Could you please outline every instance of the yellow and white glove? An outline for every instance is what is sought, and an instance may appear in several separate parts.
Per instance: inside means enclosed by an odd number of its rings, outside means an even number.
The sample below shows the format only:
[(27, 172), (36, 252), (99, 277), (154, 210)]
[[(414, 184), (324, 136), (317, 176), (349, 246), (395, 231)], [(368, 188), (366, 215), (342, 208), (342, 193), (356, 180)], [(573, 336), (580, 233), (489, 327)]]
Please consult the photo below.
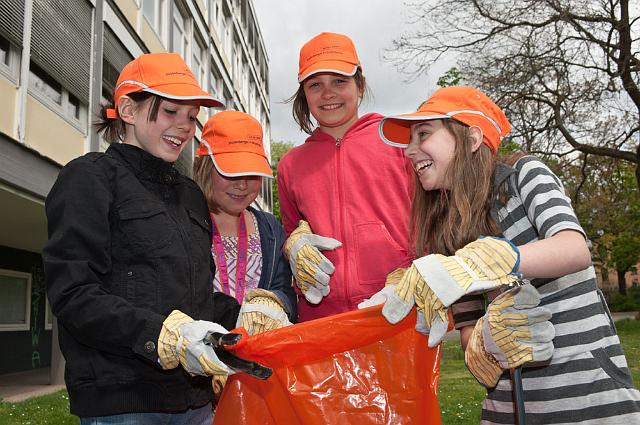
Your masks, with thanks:
[[(237, 319), (236, 327), (243, 327), (249, 335), (254, 335), (291, 325), (282, 302), (275, 294), (270, 291), (259, 288), (249, 292), (246, 294)], [(219, 398), (227, 381), (227, 374), (213, 374), (212, 384), (214, 395)]]
[(330, 276), (335, 270), (334, 266), (319, 250), (332, 250), (341, 246), (341, 242), (334, 239), (313, 234), (307, 221), (301, 220), (298, 226), (291, 234), (284, 244), (284, 252), (289, 261), (296, 282), (307, 301), (313, 304), (318, 304), (329, 292), (329, 282)]
[(429, 335), (428, 346), (433, 347), (438, 345), (446, 333), (448, 326), (447, 308), (464, 295), (485, 292), (501, 286), (510, 284), (520, 279), (516, 272), (519, 265), (519, 252), (513, 244), (505, 239), (493, 237), (482, 237), (460, 249), (452, 256), (433, 254), (415, 260), (405, 273), (392, 294), (388, 296), (382, 312), (389, 322), (394, 324), (406, 317), (415, 303), (418, 314), (416, 330)]
[(537, 290), (529, 283), (500, 294), (489, 306), (485, 315), (476, 324), (469, 340), (465, 353), (465, 362), (469, 370), (481, 384), (489, 388), (494, 388), (504, 370), (518, 367), (527, 363), (545, 361), (551, 358), (554, 348), (552, 340), (555, 336), (554, 326), (549, 320), (552, 316), (550, 310), (539, 306), (540, 296)]
[(217, 332), (224, 333), (228, 332), (224, 327), (216, 323), (205, 321), (194, 321), (191, 317), (175, 309), (164, 321), (158, 340), (158, 347), (159, 361), (163, 369), (172, 369), (180, 365), (192, 375), (211, 376), (217, 374), (229, 375), (235, 372), (219, 360), (212, 347), (204, 343), (204, 339), (208, 332)]
[(273, 292), (259, 288), (248, 292), (241, 307), (237, 322), (235, 327), (244, 327), (250, 336), (257, 334), (291, 325), (289, 320), (283, 303)]
[(382, 290), (376, 293), (369, 298), (365, 300), (358, 304), (358, 309), (362, 309), (376, 305), (384, 304), (388, 297), (395, 291), (395, 287), (399, 282), (407, 269), (405, 268), (398, 268), (387, 274), (386, 278), (385, 285)]

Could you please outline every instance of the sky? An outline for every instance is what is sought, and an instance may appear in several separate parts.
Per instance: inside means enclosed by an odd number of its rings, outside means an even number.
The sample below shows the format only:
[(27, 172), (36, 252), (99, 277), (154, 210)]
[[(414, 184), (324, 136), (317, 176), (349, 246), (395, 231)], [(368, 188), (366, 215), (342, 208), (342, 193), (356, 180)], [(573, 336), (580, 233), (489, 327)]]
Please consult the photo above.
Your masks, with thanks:
[(423, 75), (411, 83), (404, 82), (408, 76), (397, 71), (393, 64), (383, 61), (384, 50), (392, 47), (392, 41), (410, 29), (407, 24), (409, 12), (403, 2), (395, 0), (254, 0), (253, 2), (269, 60), (269, 76), (271, 123), (271, 140), (289, 142), (296, 145), (304, 142), (306, 134), (300, 131), (291, 114), (291, 104), (283, 104), (283, 100), (294, 94), (297, 89), (297, 78), (299, 51), (303, 44), (321, 32), (333, 32), (345, 34), (354, 41), (372, 96), (359, 107), (360, 117), (368, 112), (378, 112), (386, 116), (413, 111), (437, 88), (435, 82), (452, 64), (444, 64), (434, 67), (429, 75)]

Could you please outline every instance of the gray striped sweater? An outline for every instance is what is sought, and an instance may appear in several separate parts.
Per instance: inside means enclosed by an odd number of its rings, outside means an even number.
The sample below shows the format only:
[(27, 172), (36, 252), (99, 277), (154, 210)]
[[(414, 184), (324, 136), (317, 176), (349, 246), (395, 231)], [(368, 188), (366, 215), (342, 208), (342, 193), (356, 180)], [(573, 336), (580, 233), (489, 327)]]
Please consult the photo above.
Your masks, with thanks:
[[(580, 423), (587, 424), (640, 424), (640, 392), (634, 388), (625, 357), (605, 302), (596, 284), (594, 267), (590, 266), (584, 270), (555, 279), (536, 279), (532, 281), (542, 295), (541, 304), (551, 310), (556, 334), (554, 341), (554, 355), (547, 365), (523, 369), (523, 382), (527, 425)], [(563, 230), (572, 229), (584, 234), (560, 181), (541, 161), (530, 155), (519, 160), (513, 168), (500, 165), (496, 173), (497, 183), (506, 185), (508, 200), (506, 205), (495, 204), (494, 214), (504, 236), (519, 245), (550, 237)], [(483, 403), (482, 424), (514, 424), (511, 382), (506, 371), (496, 387), (489, 391)], [(484, 296), (468, 296), (452, 306), (456, 328), (473, 325), (484, 313)]]

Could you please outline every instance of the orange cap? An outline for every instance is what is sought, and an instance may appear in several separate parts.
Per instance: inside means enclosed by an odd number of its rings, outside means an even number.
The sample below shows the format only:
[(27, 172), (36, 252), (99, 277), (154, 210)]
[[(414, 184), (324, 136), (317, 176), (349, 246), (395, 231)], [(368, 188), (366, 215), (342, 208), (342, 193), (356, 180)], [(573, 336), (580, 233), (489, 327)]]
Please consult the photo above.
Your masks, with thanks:
[(439, 89), (421, 105), (417, 112), (383, 118), (379, 125), (379, 135), (385, 143), (397, 147), (406, 148), (410, 141), (410, 126), (420, 121), (439, 119), (453, 119), (469, 126), (477, 126), (483, 131), (483, 142), (490, 148), (493, 153), (497, 152), (502, 137), (509, 133), (511, 126), (503, 111), (490, 99), (484, 93), (477, 89), (465, 86), (453, 86)]
[(165, 98), (177, 100), (195, 100), (198, 104), (203, 106), (220, 107), (224, 106), (223, 104), (201, 88), (195, 77), (178, 53), (151, 53), (141, 55), (126, 65), (120, 73), (114, 92), (114, 104), (116, 108), (107, 110), (107, 116), (112, 119), (117, 118), (117, 103), (122, 96), (137, 92), (148, 92)]
[(264, 150), (263, 141), (263, 132), (260, 123), (254, 118), (246, 113), (234, 110), (226, 110), (213, 115), (204, 125), (201, 143), (196, 152), (196, 156), (210, 155), (215, 167), (219, 173), (227, 177), (248, 176), (258, 176), (273, 177), (269, 163)]
[(313, 38), (300, 49), (299, 65), (298, 82), (302, 82), (311, 75), (322, 72), (330, 72), (348, 76), (353, 76), (356, 72), (358, 68), (362, 69), (356, 50), (355, 46), (350, 38), (341, 34), (323, 32)]

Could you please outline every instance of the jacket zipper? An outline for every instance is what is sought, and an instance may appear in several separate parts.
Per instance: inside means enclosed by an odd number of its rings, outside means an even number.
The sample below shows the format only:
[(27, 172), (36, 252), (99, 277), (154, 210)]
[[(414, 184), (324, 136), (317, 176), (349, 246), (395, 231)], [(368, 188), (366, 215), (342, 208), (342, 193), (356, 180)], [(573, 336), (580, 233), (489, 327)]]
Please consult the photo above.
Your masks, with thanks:
[(343, 282), (341, 282), (345, 298), (345, 302), (350, 303), (350, 293), (347, 283), (349, 280), (348, 254), (347, 249), (348, 244), (346, 241), (345, 236), (346, 232), (344, 228), (345, 224), (345, 218), (344, 197), (342, 177), (342, 164), (341, 151), (340, 147), (344, 137), (336, 139), (336, 147), (337, 155), (336, 153), (337, 169), (337, 187), (340, 205), (344, 206), (340, 210), (340, 239), (343, 243), (342, 247), (344, 250), (344, 263), (343, 267), (344, 269)]
[(267, 287), (267, 289), (270, 289), (272, 282), (275, 267), (276, 249), (275, 238), (271, 238), (272, 243), (273, 247), (272, 262), (271, 266), (270, 275)]

